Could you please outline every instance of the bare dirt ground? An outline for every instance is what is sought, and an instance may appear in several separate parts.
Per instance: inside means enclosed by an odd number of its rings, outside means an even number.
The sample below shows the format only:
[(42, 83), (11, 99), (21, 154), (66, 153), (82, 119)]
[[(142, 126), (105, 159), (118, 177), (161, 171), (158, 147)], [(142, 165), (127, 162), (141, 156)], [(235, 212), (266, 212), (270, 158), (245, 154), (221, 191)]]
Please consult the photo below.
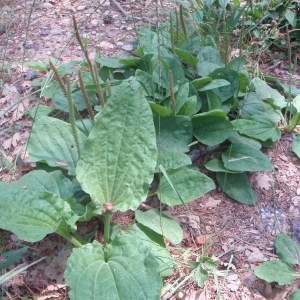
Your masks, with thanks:
[[(247, 206), (236, 203), (217, 190), (189, 204), (189, 211), (180, 206), (173, 208), (172, 215), (178, 219), (184, 229), (185, 235), (179, 252), (174, 251), (174, 255), (181, 263), (185, 262), (181, 252), (186, 251), (186, 257), (194, 260), (200, 255), (213, 256), (219, 260), (219, 272), (215, 279), (211, 276), (205, 288), (201, 289), (189, 280), (171, 295), (165, 294), (163, 299), (203, 299), (286, 299), (299, 284), (299, 280), (292, 286), (281, 287), (264, 283), (253, 275), (253, 270), (260, 262), (276, 258), (273, 245), (276, 234), (280, 232), (287, 232), (300, 243), (300, 161), (291, 151), (293, 136), (283, 135), (282, 139), (273, 147), (266, 152), (275, 166), (271, 172), (259, 172), (251, 175), (251, 181), (260, 198), (256, 206)], [(80, 32), (88, 38), (91, 57), (99, 50), (103, 56), (121, 56), (132, 51), (132, 42), (135, 38), (135, 28), (142, 25), (154, 23), (157, 17), (155, 6), (151, 1), (118, 1), (129, 16), (111, 3), (108, 5), (99, 5), (99, 1), (52, 0), (37, 1), (32, 8), (32, 2), (12, 0), (0, 2), (1, 13), (5, 16), (4, 29), (0, 25), (0, 37), (2, 61), (9, 66), (1, 75), (3, 88), (0, 100), (0, 110), (6, 114), (0, 119), (0, 179), (4, 181), (15, 179), (25, 173), (32, 167), (26, 155), (24, 147), (32, 125), (27, 113), (38, 98), (32, 92), (30, 70), (21, 64), (27, 61), (42, 61), (50, 55), (63, 62), (82, 58), (82, 54), (73, 34), (71, 15), (75, 15), (80, 25)], [(3, 299), (51, 299), (68, 299), (66, 287), (63, 280), (64, 267), (72, 247), (58, 236), (50, 235), (43, 241), (33, 244), (31, 254), (24, 257), (22, 262), (29, 262), (40, 257), (47, 257), (42, 262), (5, 284)], [(14, 248), (16, 244), (25, 244), (10, 233), (0, 231), (0, 250), (7, 251)], [(171, 278), (166, 279), (166, 284), (183, 281), (188, 271), (185, 267), (179, 267)], [(81, 229), (89, 232), (93, 230), (95, 224), (89, 224), (88, 228)], [(3, 166), (7, 162), (10, 166), (10, 172), (6, 172)], [(223, 270), (229, 270), (226, 277), (221, 274)], [(281, 77), (287, 71), (279, 70)]]

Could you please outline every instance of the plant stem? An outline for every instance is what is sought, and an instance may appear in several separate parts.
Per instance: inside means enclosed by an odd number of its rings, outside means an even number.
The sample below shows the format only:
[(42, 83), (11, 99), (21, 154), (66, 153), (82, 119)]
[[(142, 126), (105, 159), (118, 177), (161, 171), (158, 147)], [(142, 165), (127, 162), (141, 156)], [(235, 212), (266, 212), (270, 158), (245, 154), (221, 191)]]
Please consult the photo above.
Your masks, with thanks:
[(176, 114), (176, 102), (174, 94), (173, 77), (172, 71), (170, 69), (169, 71), (169, 81), (170, 95), (172, 107), (173, 113), (175, 117)]
[(65, 230), (59, 230), (59, 227), (57, 231), (56, 232), (56, 233), (69, 241), (73, 245), (78, 248), (83, 246), (86, 242), (84, 238), (77, 232), (69, 233), (71, 232), (65, 232)]
[(184, 15), (182, 3), (179, 7), (180, 11), (179, 9), (179, 13), (182, 29), (185, 37), (187, 40), (188, 35), (187, 37), (187, 32), (184, 19)]
[(110, 218), (112, 213), (109, 211), (108, 211), (103, 214), (104, 224), (104, 245), (110, 242)]
[(79, 157), (80, 155), (80, 148), (77, 130), (75, 122), (75, 109), (74, 104), (72, 100), (71, 91), (71, 87), (70, 78), (68, 75), (67, 80), (67, 98), (69, 109), (69, 119), (72, 131), (73, 136), (74, 138), (75, 144), (77, 151)]

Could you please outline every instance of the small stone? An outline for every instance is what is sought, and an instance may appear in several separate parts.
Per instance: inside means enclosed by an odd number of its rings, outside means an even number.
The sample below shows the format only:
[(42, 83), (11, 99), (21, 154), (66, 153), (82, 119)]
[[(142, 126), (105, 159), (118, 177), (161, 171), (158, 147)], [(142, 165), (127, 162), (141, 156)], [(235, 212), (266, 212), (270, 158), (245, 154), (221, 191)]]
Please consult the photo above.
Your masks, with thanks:
[(127, 29), (126, 30), (130, 31), (133, 30), (133, 27), (129, 26), (125, 28)]
[(39, 75), (37, 71), (35, 70), (29, 69), (29, 70), (25, 72), (25, 79), (28, 80), (32, 80), (38, 78)]
[(99, 24), (98, 20), (94, 19), (92, 20), (91, 20), (90, 24), (95, 27), (96, 26)]
[(292, 203), (293, 201), (294, 206), (296, 206), (296, 207), (300, 205), (300, 196), (296, 196), (292, 198)]
[(79, 6), (75, 9), (78, 11), (82, 11), (86, 9), (86, 6), (82, 5)]
[(41, 29), (39, 33), (39, 35), (43, 36), (47, 36), (49, 34), (50, 30), (48, 29)]
[(230, 290), (230, 291), (234, 292), (238, 290), (239, 289), (239, 285), (235, 283), (229, 283), (231, 284), (227, 284), (227, 286)]
[(123, 45), (122, 48), (123, 50), (128, 51), (132, 51), (134, 49), (133, 45), (125, 44), (127, 45)]
[(71, 22), (71, 20), (66, 18), (67, 19), (62, 19), (60, 23), (62, 25), (66, 26), (70, 24)]
[(101, 49), (107, 50), (112, 49), (114, 49), (114, 45), (108, 42), (104, 41), (100, 42), (100, 45)]
[(62, 30), (54, 28), (55, 29), (51, 29), (49, 33), (53, 35), (58, 35), (62, 34)]

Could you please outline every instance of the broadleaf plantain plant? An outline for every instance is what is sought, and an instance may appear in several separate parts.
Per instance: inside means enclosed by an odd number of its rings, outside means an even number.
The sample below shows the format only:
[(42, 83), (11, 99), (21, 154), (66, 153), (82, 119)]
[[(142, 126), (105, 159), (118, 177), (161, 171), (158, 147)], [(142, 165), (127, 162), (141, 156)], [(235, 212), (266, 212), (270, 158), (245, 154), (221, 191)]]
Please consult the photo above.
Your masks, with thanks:
[[(157, 169), (158, 155), (156, 135), (152, 112), (141, 84), (133, 77), (124, 81), (114, 89), (111, 96), (101, 111), (96, 116), (87, 137), (77, 127), (80, 156), (75, 144), (74, 133), (69, 123), (47, 116), (39, 118), (34, 125), (28, 147), (30, 157), (35, 161), (39, 162), (38, 167), (42, 167), (43, 163), (62, 169), (49, 172), (41, 169), (32, 171), (15, 183), (0, 183), (0, 227), (13, 232), (21, 239), (31, 242), (39, 241), (50, 233), (56, 233), (68, 239), (76, 248), (67, 263), (65, 278), (70, 288), (70, 299), (159, 299), (162, 286), (162, 276), (171, 275), (174, 263), (164, 243), (163, 236), (178, 244), (183, 237), (182, 230), (176, 221), (159, 211), (137, 212), (136, 224), (126, 228), (111, 224), (110, 217), (117, 211), (137, 210), (141, 203), (147, 199), (150, 184)], [(182, 201), (186, 203), (214, 189), (214, 183), (210, 178), (194, 170), (181, 166), (170, 173), (170, 178), (175, 181), (176, 193), (163, 182), (159, 195), (170, 206), (178, 204), (178, 192)], [(94, 216), (102, 217), (104, 225), (104, 240), (103, 244), (95, 240), (89, 244), (76, 230), (76, 222), (90, 219)], [(190, 191), (191, 184), (198, 188)]]

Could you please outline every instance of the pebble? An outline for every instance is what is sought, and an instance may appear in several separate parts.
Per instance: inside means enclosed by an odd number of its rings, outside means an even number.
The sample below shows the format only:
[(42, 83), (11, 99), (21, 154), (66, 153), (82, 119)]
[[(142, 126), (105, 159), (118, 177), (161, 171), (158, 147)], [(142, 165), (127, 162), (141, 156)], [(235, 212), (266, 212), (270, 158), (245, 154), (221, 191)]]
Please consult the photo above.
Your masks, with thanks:
[(127, 45), (123, 45), (122, 48), (123, 50), (128, 51), (132, 51), (134, 49), (133, 45), (125, 44)]
[(39, 33), (39, 35), (43, 36), (47, 36), (49, 34), (50, 30), (46, 29), (41, 29)]
[(100, 43), (100, 47), (105, 50), (112, 49), (114, 49), (114, 45), (108, 42), (104, 41), (103, 41), (101, 42)]
[(86, 9), (86, 6), (82, 5), (79, 6), (75, 9), (78, 11), (82, 11)]
[(67, 18), (66, 19), (62, 19), (60, 23), (62, 25), (66, 26), (70, 24), (71, 24), (71, 20)]
[(99, 24), (98, 20), (94, 19), (92, 20), (90, 21), (92, 22), (90, 22), (93, 27), (94, 25), (94, 27), (98, 25)]
[(55, 29), (51, 29), (49, 33), (53, 35), (58, 35), (62, 34), (62, 30), (60, 29), (53, 28)]
[(37, 71), (35, 70), (29, 69), (29, 70), (25, 72), (25, 79), (28, 80), (32, 80), (38, 78), (39, 75)]

